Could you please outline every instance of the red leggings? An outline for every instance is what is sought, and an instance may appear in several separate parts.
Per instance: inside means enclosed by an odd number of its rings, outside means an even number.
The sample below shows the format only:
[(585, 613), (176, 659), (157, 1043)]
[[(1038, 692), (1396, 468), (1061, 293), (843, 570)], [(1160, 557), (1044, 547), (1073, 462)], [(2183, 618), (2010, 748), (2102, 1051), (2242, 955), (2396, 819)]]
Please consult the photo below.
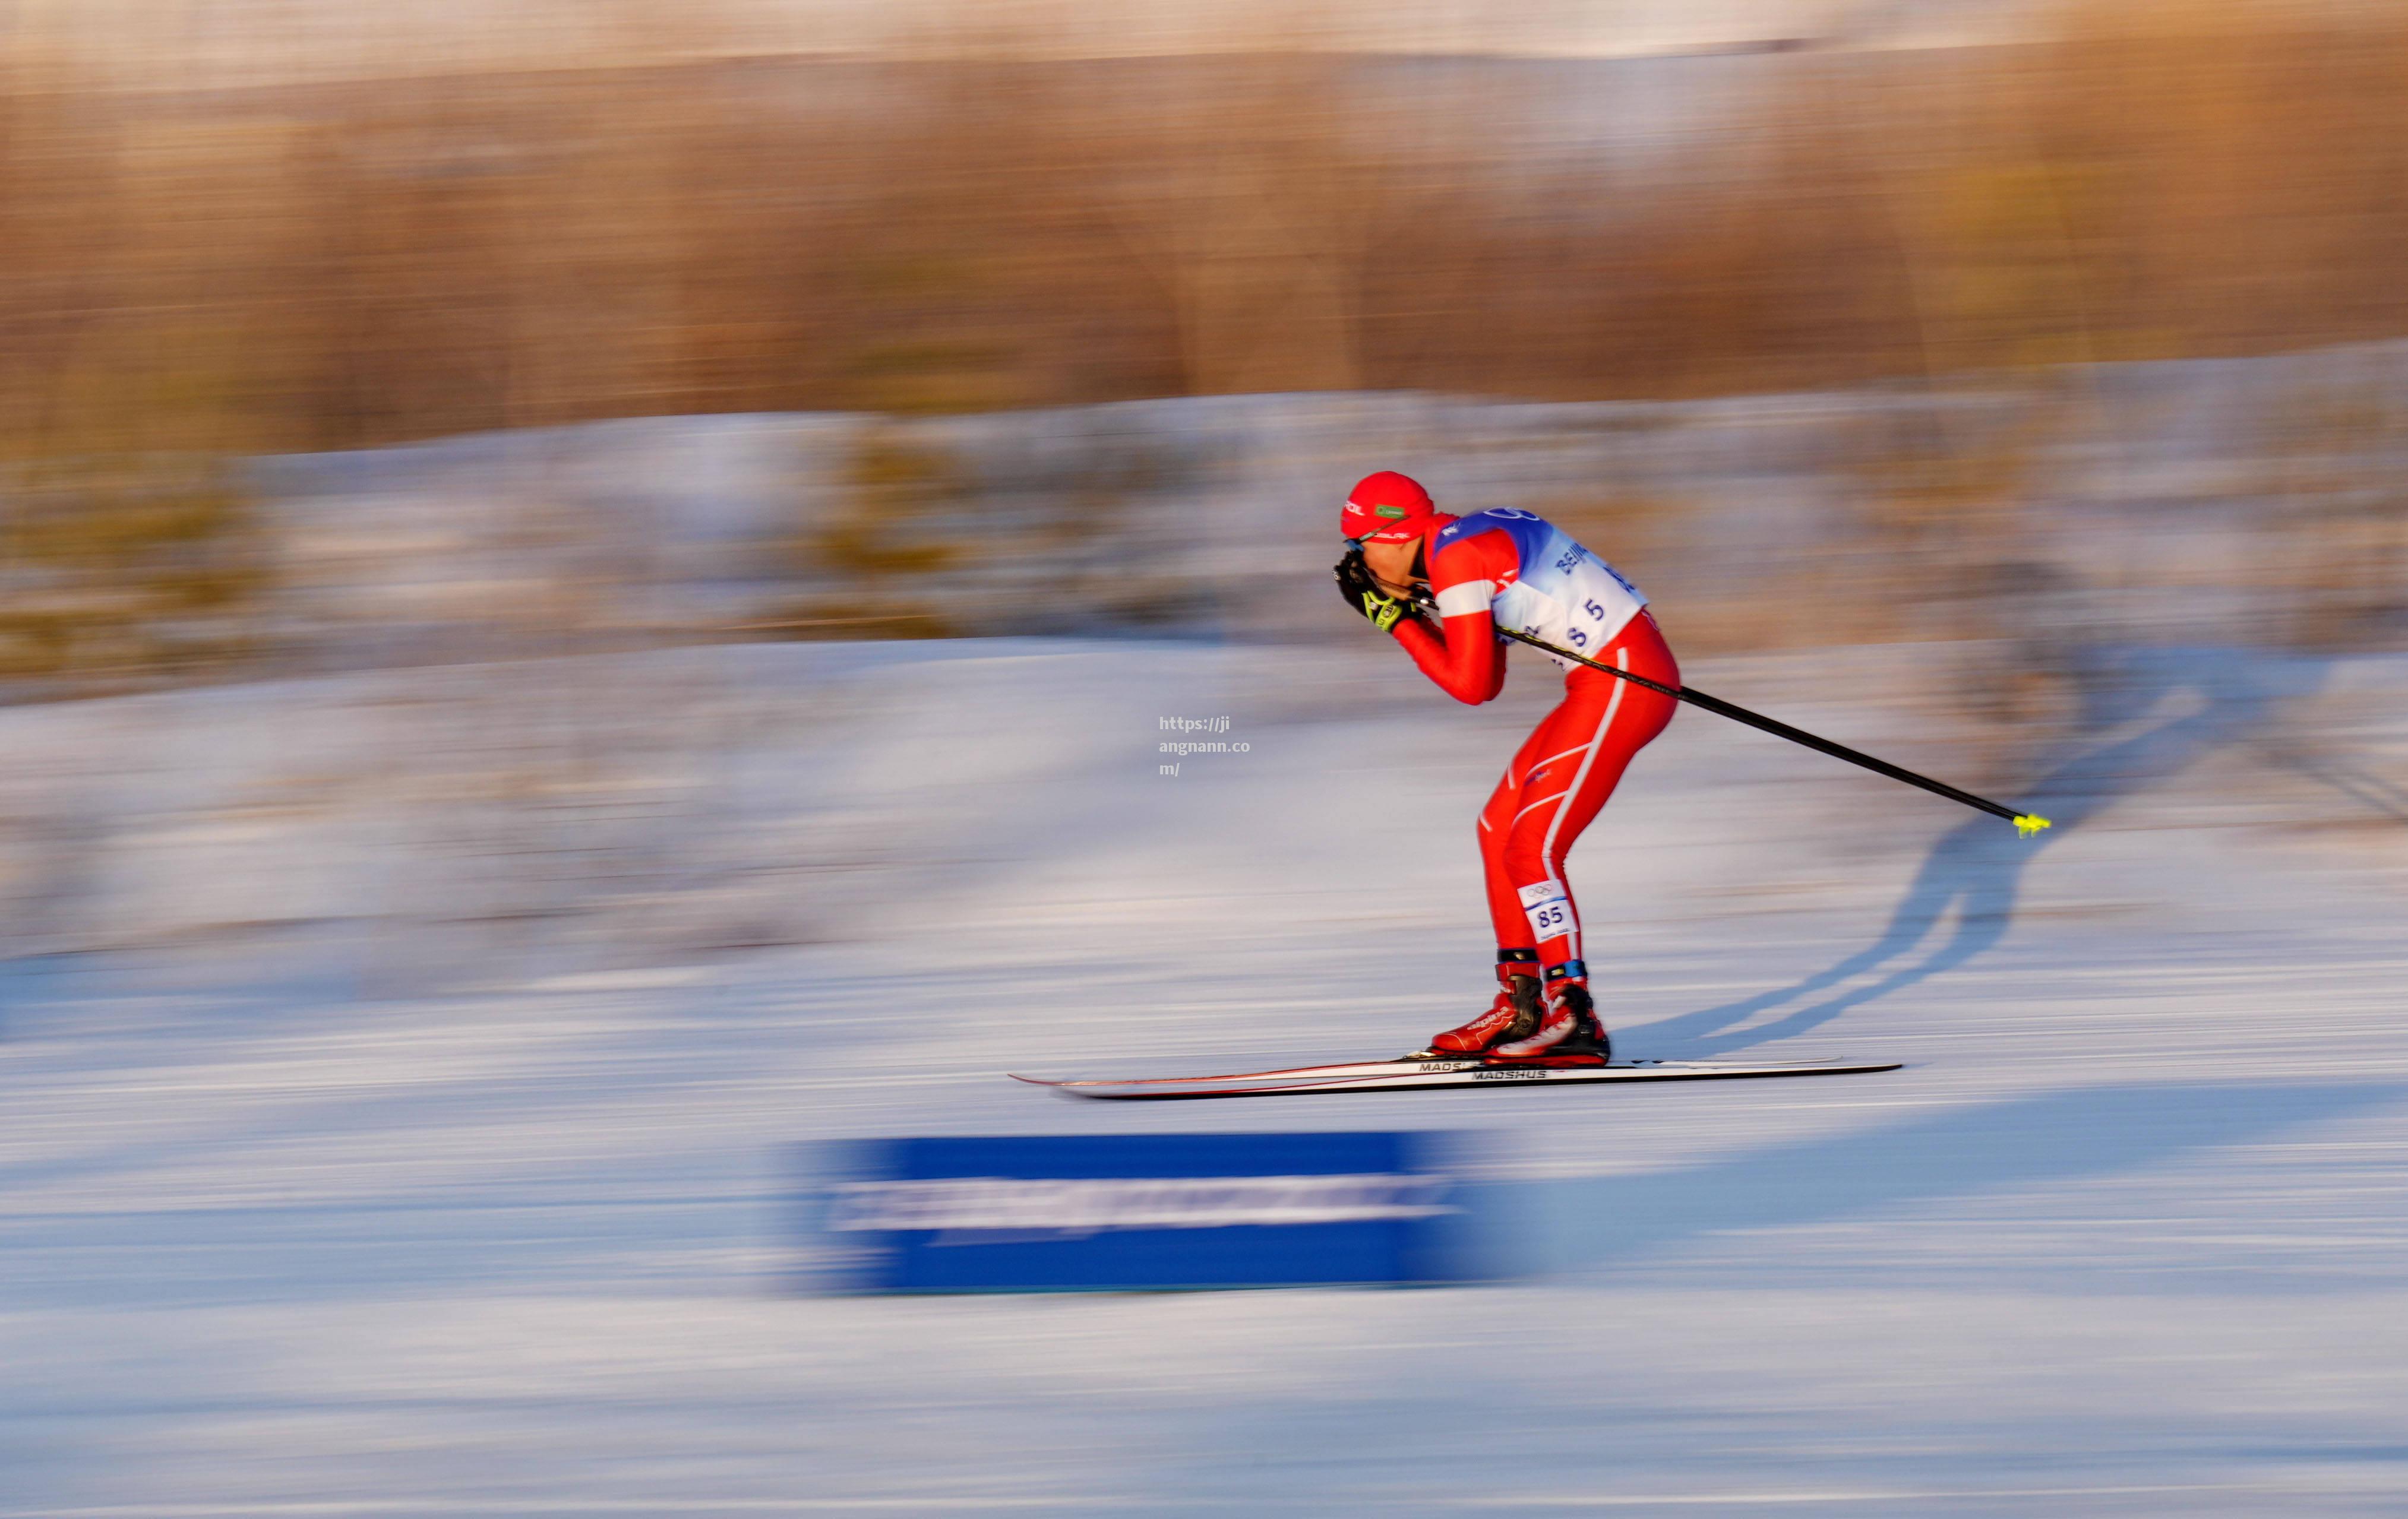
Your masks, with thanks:
[[(1564, 855), (1610, 797), (1633, 755), (1666, 728), (1678, 703), (1671, 697), (1596, 670), (1576, 666), (1568, 672), (1565, 700), (1543, 719), (1517, 752), (1478, 821), (1486, 888), (1499, 950), (1536, 950), (1547, 967), (1582, 959), (1580, 921), (1561, 871)], [(1679, 686), (1679, 670), (1651, 614), (1642, 609), (1593, 658), (1668, 685)]]

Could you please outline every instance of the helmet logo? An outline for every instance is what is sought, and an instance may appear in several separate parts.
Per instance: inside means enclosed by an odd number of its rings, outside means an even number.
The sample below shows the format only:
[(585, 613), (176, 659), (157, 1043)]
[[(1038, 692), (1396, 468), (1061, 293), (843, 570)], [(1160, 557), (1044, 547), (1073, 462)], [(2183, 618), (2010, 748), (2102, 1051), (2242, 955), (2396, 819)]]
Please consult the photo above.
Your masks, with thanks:
[(1404, 509), (1394, 506), (1382, 506), (1376, 509), (1376, 515), (1392, 520), (1402, 520), (1408, 515)]

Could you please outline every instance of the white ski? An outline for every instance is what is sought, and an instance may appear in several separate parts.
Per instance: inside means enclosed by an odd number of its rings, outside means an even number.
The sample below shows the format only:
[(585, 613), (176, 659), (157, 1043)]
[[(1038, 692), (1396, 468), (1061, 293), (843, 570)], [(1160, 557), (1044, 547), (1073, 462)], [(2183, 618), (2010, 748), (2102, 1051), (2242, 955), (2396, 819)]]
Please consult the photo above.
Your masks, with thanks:
[(1899, 1068), (1899, 1062), (1863, 1063), (1828, 1059), (1752, 1063), (1644, 1061), (1612, 1065), (1575, 1061), (1496, 1062), (1467, 1060), (1398, 1060), (1298, 1068), (1226, 1075), (1111, 1080), (1051, 1080), (1014, 1074), (1012, 1079), (1083, 1097), (1116, 1100), (1146, 1100), (1387, 1091), (1504, 1085), (1624, 1083), (1871, 1073)]

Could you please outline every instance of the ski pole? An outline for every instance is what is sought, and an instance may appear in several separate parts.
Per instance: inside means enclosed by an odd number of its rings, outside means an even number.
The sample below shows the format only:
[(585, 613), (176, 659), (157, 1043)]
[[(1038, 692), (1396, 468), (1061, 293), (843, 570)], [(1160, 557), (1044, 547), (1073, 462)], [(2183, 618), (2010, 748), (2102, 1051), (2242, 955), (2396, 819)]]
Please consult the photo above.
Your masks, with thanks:
[(1705, 694), (1694, 688), (1670, 686), (1560, 648), (1519, 631), (1499, 626), (1497, 631), (1504, 637), (1661, 693), (1786, 739), (2014, 823), (2021, 834), (2028, 837), (2052, 825), (2049, 819), (2014, 810)]

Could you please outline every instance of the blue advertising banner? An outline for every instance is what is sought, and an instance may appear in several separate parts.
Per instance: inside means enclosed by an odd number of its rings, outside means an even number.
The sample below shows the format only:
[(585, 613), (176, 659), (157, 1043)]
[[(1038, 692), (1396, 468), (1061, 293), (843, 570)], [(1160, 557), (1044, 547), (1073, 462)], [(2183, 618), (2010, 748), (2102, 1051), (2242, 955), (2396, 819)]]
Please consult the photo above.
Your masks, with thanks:
[(825, 1290), (879, 1293), (1189, 1289), (1466, 1281), (1473, 1277), (1466, 1189), (1452, 1168), (1448, 1137), (1395, 1132), (893, 1139), (809, 1147), (804, 1192), (810, 1282)]

